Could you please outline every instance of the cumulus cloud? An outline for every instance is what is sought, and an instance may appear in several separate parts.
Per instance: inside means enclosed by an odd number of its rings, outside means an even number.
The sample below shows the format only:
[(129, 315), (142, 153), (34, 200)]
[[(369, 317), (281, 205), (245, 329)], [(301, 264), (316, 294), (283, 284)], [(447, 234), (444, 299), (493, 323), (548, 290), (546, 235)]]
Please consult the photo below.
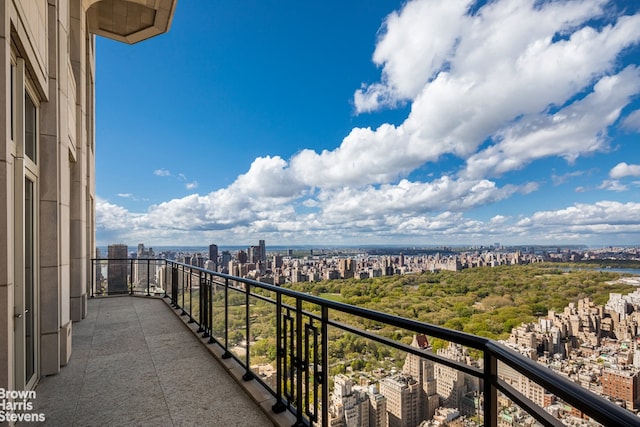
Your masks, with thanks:
[[(277, 155), (258, 157), (230, 186), (202, 195), (196, 194), (151, 206), (144, 214), (136, 215), (103, 200), (99, 203), (101, 227), (128, 225), (134, 232), (145, 225), (161, 237), (197, 230), (207, 237), (223, 231), (236, 237), (258, 232), (277, 235), (280, 241), (339, 241), (357, 234), (359, 242), (367, 238), (428, 236), (445, 242), (498, 235), (552, 239), (576, 237), (581, 230), (593, 234), (624, 229), (637, 234), (637, 225), (620, 223), (616, 209), (637, 211), (639, 205), (604, 202), (533, 214), (518, 220), (498, 214), (486, 222), (465, 216), (475, 208), (501, 203), (517, 194), (526, 195), (539, 189), (541, 182), (507, 183), (501, 179), (543, 159), (558, 158), (571, 164), (581, 157), (610, 151), (610, 131), (618, 126), (634, 131), (640, 130), (640, 112), (622, 117), (640, 92), (640, 71), (635, 65), (621, 66), (620, 56), (640, 42), (640, 15), (614, 15), (607, 0), (544, 2), (533, 0), (494, 0), (479, 7), (473, 0), (412, 0), (384, 20), (372, 59), (381, 70), (379, 81), (362, 85), (354, 94), (355, 111), (362, 114), (409, 103), (409, 113), (401, 123), (383, 123), (376, 127), (352, 129), (337, 146), (320, 151), (302, 149), (287, 160)], [(599, 188), (620, 191), (626, 187), (618, 181), (625, 176), (640, 176), (640, 165), (618, 164)], [(453, 171), (443, 174), (428, 174), (430, 181), (424, 182), (411, 178), (413, 172), (445, 158), (455, 159)], [(184, 175), (157, 168), (154, 175), (176, 177), (192, 189), (198, 186)], [(593, 224), (568, 227), (570, 217), (591, 218)], [(575, 172), (551, 177), (556, 185), (583, 173)], [(596, 185), (592, 183), (575, 187), (578, 193)]]
[[(194, 195), (153, 207), (145, 214), (133, 214), (121, 207), (103, 200), (97, 200), (97, 224), (100, 231), (108, 230), (109, 242), (130, 240), (139, 241), (153, 241), (155, 245), (193, 244), (193, 232), (197, 231), (199, 239), (236, 242), (255, 240), (256, 233), (272, 242), (285, 242), (291, 244), (307, 244), (315, 242), (325, 244), (353, 243), (354, 238), (361, 243), (378, 243), (392, 239), (394, 243), (413, 242), (419, 239), (436, 243), (465, 244), (488, 241), (494, 237), (507, 244), (537, 243), (545, 244), (592, 241), (610, 241), (611, 236), (617, 236), (616, 241), (622, 244), (635, 244), (640, 236), (640, 203), (624, 203), (613, 201), (604, 201), (591, 204), (577, 204), (558, 210), (540, 211), (524, 217), (496, 215), (484, 221), (467, 217), (463, 212), (452, 211), (415, 213), (398, 211), (377, 212), (373, 215), (360, 215), (346, 223), (341, 216), (333, 212), (323, 212), (299, 215), (285, 205), (270, 209), (258, 216), (249, 209), (240, 210), (238, 216), (223, 215), (221, 209), (212, 213), (211, 204), (216, 204), (214, 196), (208, 197)], [(203, 217), (209, 217), (208, 223), (202, 221)]]
[(629, 176), (640, 176), (640, 165), (632, 164), (628, 164), (625, 162), (621, 162), (611, 169), (609, 176), (614, 179), (620, 179)]
[(130, 212), (126, 209), (118, 205), (109, 202), (100, 198), (96, 198), (96, 226), (99, 231), (103, 229), (108, 230), (127, 230), (132, 228), (136, 222), (143, 215), (137, 215)]
[(521, 120), (496, 133), (495, 138), (498, 142), (467, 159), (467, 175), (474, 176), (499, 175), (512, 170), (518, 169), (537, 159), (553, 156), (563, 157), (571, 163), (580, 155), (605, 149), (609, 141), (602, 131), (612, 124), (618, 119), (621, 108), (629, 102), (632, 96), (640, 90), (640, 71), (635, 67), (629, 67), (617, 75), (604, 77), (595, 84), (593, 92), (581, 100), (575, 102), (553, 114), (537, 114)]
[(615, 201), (602, 201), (592, 204), (576, 204), (564, 209), (553, 211), (540, 211), (528, 218), (520, 220), (517, 225), (523, 226), (527, 226), (531, 225), (536, 227), (547, 226), (557, 226), (568, 227), (574, 229), (580, 229), (601, 230), (605, 228), (612, 228), (627, 229), (634, 232), (640, 232), (640, 203), (623, 203)]
[(622, 127), (624, 129), (631, 132), (640, 132), (640, 110), (636, 110), (631, 113), (623, 120)]

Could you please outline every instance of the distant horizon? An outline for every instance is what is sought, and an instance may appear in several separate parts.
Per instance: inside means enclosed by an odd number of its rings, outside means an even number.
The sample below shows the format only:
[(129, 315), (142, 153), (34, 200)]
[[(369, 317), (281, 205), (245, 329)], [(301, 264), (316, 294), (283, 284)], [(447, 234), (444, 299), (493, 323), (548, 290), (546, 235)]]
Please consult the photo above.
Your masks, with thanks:
[[(277, 244), (271, 245), (266, 242), (266, 246), (267, 250), (305, 249), (320, 249), (318, 250), (339, 249), (402, 248), (413, 249), (468, 248), (472, 249), (477, 248), (485, 248), (496, 247), (495, 243), (489, 244), (407, 244), (389, 244), (319, 245)], [(228, 245), (215, 243), (205, 244), (181, 245), (155, 245), (142, 242), (131, 244), (116, 242), (95, 246), (99, 249), (106, 248), (111, 245), (119, 244), (123, 244), (130, 248), (137, 248), (138, 244), (144, 244), (145, 248), (151, 248), (155, 250), (163, 250), (208, 249), (210, 244), (216, 244), (219, 250), (231, 248), (236, 249), (243, 249), (256, 245), (257, 241), (253, 243)], [(499, 244), (500, 248), (569, 248), (590, 249), (625, 248), (640, 248), (640, 244), (634, 245), (595, 245), (575, 244), (570, 244)]]

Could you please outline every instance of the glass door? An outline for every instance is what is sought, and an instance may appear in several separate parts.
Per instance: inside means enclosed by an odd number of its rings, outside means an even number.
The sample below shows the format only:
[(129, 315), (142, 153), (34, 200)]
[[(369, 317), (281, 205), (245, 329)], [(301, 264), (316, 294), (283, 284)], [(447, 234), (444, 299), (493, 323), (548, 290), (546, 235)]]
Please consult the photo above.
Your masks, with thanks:
[(39, 173), (38, 162), (38, 106), (31, 95), (25, 77), (25, 64), (22, 58), (16, 57), (15, 70), (12, 74), (14, 93), (23, 93), (23, 96), (14, 96), (11, 101), (14, 111), (16, 151), (13, 164), (14, 168), (14, 280), (14, 375), (16, 390), (31, 390), (35, 386), (39, 373), (39, 298), (38, 227), (39, 213), (38, 178)]
[(35, 222), (34, 217), (35, 205), (34, 190), (35, 184), (29, 178), (25, 178), (24, 199), (24, 228), (25, 232), (24, 251), (24, 309), (25, 359), (25, 375), (24, 382), (26, 386), (33, 380), (36, 372), (36, 355), (35, 351), (36, 345), (35, 322), (34, 323), (35, 309), (34, 298), (35, 294), (34, 247), (34, 236)]

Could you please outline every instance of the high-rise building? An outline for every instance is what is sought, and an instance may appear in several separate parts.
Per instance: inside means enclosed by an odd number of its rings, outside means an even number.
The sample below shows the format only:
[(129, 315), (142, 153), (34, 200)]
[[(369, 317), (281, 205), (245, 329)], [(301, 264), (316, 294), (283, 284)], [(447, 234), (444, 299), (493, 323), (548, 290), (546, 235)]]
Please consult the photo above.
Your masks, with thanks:
[(640, 407), (640, 373), (632, 369), (626, 370), (604, 369), (601, 379), (602, 385), (602, 393), (613, 398), (622, 400), (625, 404), (626, 408), (632, 411), (637, 411)]
[[(140, 1), (136, 0), (55, 0), (13, 0), (0, 2), (0, 53), (3, 65), (0, 74), (3, 111), (0, 115), (0, 131), (3, 135), (0, 156), (0, 238), (0, 388), (8, 390), (28, 390), (33, 388), (40, 376), (58, 373), (68, 361), (71, 353), (72, 322), (85, 318), (92, 281), (89, 265), (95, 248), (95, 151), (95, 34), (127, 43), (135, 43), (167, 31), (172, 20), (177, 0)], [(121, 13), (112, 13), (116, 4), (120, 5)]]
[[(418, 398), (418, 412), (417, 416), (418, 420), (430, 420), (439, 406), (439, 397), (436, 391), (436, 383), (434, 369), (434, 362), (430, 360), (414, 354), (407, 354), (403, 368), (403, 373), (409, 375), (417, 381), (421, 386)], [(419, 349), (425, 352), (431, 352), (427, 337), (424, 334), (414, 335), (411, 346)]]
[(283, 260), (281, 255), (274, 255), (273, 257), (272, 264), (271, 268), (274, 270), (278, 268), (281, 268), (283, 264)]
[(380, 393), (387, 399), (388, 427), (415, 427), (422, 421), (418, 417), (418, 411), (419, 395), (422, 387), (415, 379), (408, 375), (400, 374), (383, 378), (380, 382)]
[(259, 240), (260, 256), (260, 261), (264, 262), (262, 263), (266, 262), (267, 257), (266, 256), (266, 247), (265, 240)]
[(205, 258), (199, 253), (195, 255), (195, 256), (192, 260), (192, 265), (202, 268), (204, 268), (204, 266)]
[(388, 427), (387, 418), (387, 400), (377, 389), (375, 385), (372, 385), (368, 393), (369, 399), (369, 427)]
[(124, 244), (114, 244), (108, 246), (108, 262), (107, 293), (112, 294), (125, 293), (129, 292), (128, 285), (129, 268), (128, 255), (128, 247)]
[(213, 270), (217, 270), (218, 262), (218, 247), (216, 244), (212, 244), (210, 245), (209, 246), (209, 260), (211, 260), (212, 261), (214, 265)]
[(363, 389), (354, 389), (352, 380), (345, 375), (339, 374), (334, 377), (334, 390), (331, 396), (331, 400), (328, 413), (330, 418), (329, 424), (334, 427), (340, 426), (349, 427), (369, 427), (369, 399), (367, 394)]
[(342, 278), (352, 278), (354, 277), (355, 269), (355, 265), (353, 259), (348, 258), (344, 258), (339, 260), (339, 268), (340, 274)]
[(261, 251), (261, 247), (259, 246), (250, 246), (247, 251), (248, 258), (248, 262), (251, 263), (258, 263), (262, 258)]
[(221, 255), (221, 261), (220, 265), (222, 268), (221, 272), (226, 273), (224, 272), (229, 273), (229, 269), (228, 266), (232, 259), (232, 254), (228, 251), (223, 251)]
[(156, 264), (148, 260), (155, 259), (155, 254), (152, 248), (145, 248), (144, 244), (140, 243), (137, 248), (137, 253), (136, 260), (133, 264), (134, 271), (132, 272), (133, 278), (133, 284), (136, 286), (140, 286), (146, 288), (148, 285), (156, 283)]
[[(465, 394), (479, 390), (479, 383), (478, 379), (459, 370), (437, 363), (434, 367), (434, 374), (436, 382), (436, 388), (442, 404), (447, 407), (462, 409), (462, 401)], [(438, 350), (437, 354), (452, 360), (475, 366), (477, 365), (470, 356), (467, 349), (459, 344), (450, 342), (447, 348)]]

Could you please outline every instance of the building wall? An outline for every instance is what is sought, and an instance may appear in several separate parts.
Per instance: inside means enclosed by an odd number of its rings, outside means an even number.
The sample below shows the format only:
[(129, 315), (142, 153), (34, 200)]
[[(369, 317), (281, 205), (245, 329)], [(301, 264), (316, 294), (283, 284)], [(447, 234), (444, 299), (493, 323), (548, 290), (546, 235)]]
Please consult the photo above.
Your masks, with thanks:
[[(129, 43), (137, 42), (169, 30), (177, 0), (157, 0), (153, 2), (133, 0), (7, 0), (0, 3), (0, 54), (3, 64), (0, 70), (0, 105), (5, 106), (0, 118), (0, 132), (4, 135), (0, 158), (0, 389), (17, 390), (33, 388), (39, 376), (57, 373), (68, 361), (71, 354), (72, 322), (85, 318), (90, 284), (90, 264), (95, 243), (95, 193), (94, 88), (95, 76), (94, 33)], [(24, 354), (29, 354), (26, 335), (33, 337), (33, 359), (25, 360)], [(154, 22), (135, 27), (144, 21), (128, 14), (154, 16)], [(31, 134), (36, 134), (35, 150), (24, 150)], [(23, 372), (29, 371), (30, 360), (34, 361), (34, 375), (27, 380)], [(35, 120), (29, 120), (31, 110), (35, 112)], [(32, 185), (33, 197), (27, 195)], [(34, 132), (28, 132), (34, 122)], [(117, 9), (125, 13), (111, 13)]]

